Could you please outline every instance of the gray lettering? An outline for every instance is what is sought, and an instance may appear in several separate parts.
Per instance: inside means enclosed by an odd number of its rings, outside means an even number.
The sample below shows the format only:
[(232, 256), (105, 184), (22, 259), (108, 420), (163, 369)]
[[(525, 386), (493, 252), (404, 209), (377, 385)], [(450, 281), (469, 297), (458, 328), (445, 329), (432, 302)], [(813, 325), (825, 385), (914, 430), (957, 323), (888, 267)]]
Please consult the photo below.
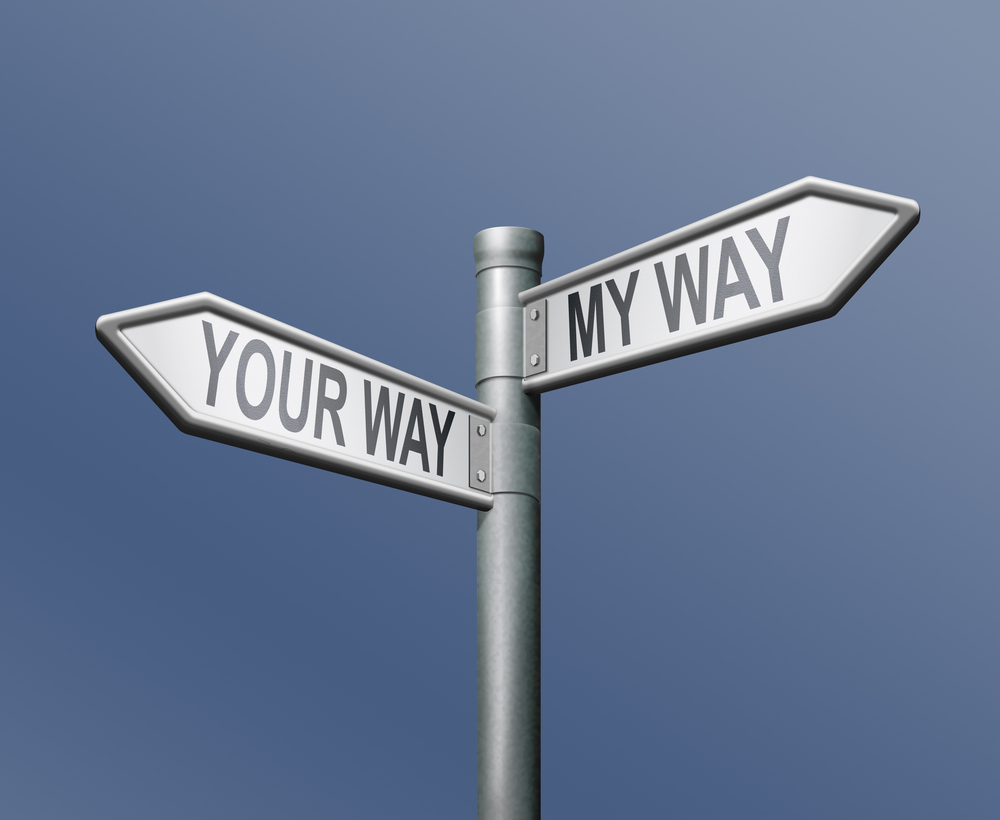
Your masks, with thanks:
[[(336, 442), (339, 446), (345, 446), (345, 442), (339, 412), (347, 401), (347, 389), (346, 378), (340, 370), (320, 363), (315, 412), (314, 439), (322, 439), (323, 417), (324, 410), (329, 412), (334, 426)], [(326, 396), (326, 381), (333, 381), (338, 384), (339, 390), (336, 400)], [(308, 375), (304, 381), (309, 382)]]
[(579, 291), (568, 295), (570, 334), (570, 357), (572, 361), (578, 359), (577, 348), (577, 326), (580, 330), (584, 357), (591, 356), (595, 326), (597, 335), (598, 353), (604, 353), (605, 347), (602, 290), (602, 285), (598, 283), (590, 288), (590, 300), (588, 312), (588, 320), (584, 321)]
[(768, 269), (772, 298), (773, 302), (781, 301), (783, 297), (779, 268), (780, 259), (790, 217), (786, 216), (778, 221), (772, 249), (768, 249), (758, 230), (755, 228), (745, 232)]
[[(421, 465), (424, 472), (429, 472), (429, 465), (427, 449), (425, 439), (425, 431), (422, 410), (422, 404), (420, 399), (414, 397), (399, 463), (405, 465), (410, 451), (419, 453), (421, 457)], [(415, 427), (418, 433), (417, 438), (413, 435)]]
[(291, 417), (287, 411), (287, 405), (292, 353), (285, 350), (283, 357), (283, 364), (279, 398), (279, 412), (281, 423), (287, 431), (297, 433), (303, 429), (307, 420), (309, 399), (310, 397), (313, 360), (305, 358), (300, 408), (298, 417)]
[[(253, 339), (247, 343), (241, 355), (237, 371), (236, 394), (240, 409), (245, 416), (253, 420), (259, 420), (267, 413), (273, 397), (275, 378), (275, 362), (271, 351), (268, 345), (260, 339)], [(252, 405), (246, 397), (246, 373), (249, 361), (254, 354), (260, 354), (265, 362), (267, 370), (266, 385), (263, 398), (258, 405)]]
[(387, 387), (381, 385), (373, 423), (371, 400), (371, 381), (365, 380), (366, 443), (368, 455), (374, 455), (376, 450), (378, 437), (383, 417), (385, 417), (385, 437), (386, 455), (389, 461), (394, 461), (396, 446), (401, 424), (401, 419), (405, 394), (400, 392), (397, 399), (394, 421), (390, 422), (389, 413), (389, 391)]
[(666, 281), (665, 272), (662, 263), (656, 262), (654, 266), (666, 320), (670, 332), (676, 332), (680, 326), (681, 293), (682, 283), (687, 292), (696, 325), (706, 322), (707, 296), (708, 258), (709, 245), (699, 247), (699, 283), (696, 289), (686, 253), (675, 256), (674, 284), (672, 297)]
[(430, 405), (431, 416), (437, 444), (437, 476), (443, 476), (444, 464), (445, 445), (451, 429), (455, 416), (455, 411), (448, 410), (443, 430), (441, 429), (436, 405), (432, 403)]
[[(752, 309), (758, 308), (760, 304), (743, 262), (736, 247), (733, 237), (727, 237), (722, 240), (722, 247), (715, 303), (714, 320), (723, 318), (726, 299), (741, 294), (745, 296), (748, 306)], [(727, 284), (728, 270), (730, 259), (737, 276), (737, 282)]]
[(613, 279), (606, 282), (613, 301), (620, 315), (622, 340), (623, 347), (630, 344), (630, 332), (629, 313), (639, 272), (639, 270), (631, 271), (624, 299), (622, 298), (617, 285)]
[(204, 320), (202, 321), (210, 368), (210, 377), (206, 401), (208, 406), (215, 406), (217, 395), (218, 380), (221, 370), (233, 347), (238, 336), (238, 332), (230, 331), (220, 352), (216, 352), (213, 327), (211, 323)]

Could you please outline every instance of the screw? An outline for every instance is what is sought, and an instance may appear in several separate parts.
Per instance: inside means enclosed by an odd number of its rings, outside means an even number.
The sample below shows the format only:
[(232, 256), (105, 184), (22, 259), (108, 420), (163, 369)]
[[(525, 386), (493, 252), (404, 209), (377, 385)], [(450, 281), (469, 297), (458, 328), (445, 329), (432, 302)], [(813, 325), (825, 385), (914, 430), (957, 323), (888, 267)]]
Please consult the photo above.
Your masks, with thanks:
[(532, 308), (529, 313), (530, 318), (533, 320), (537, 320), (540, 314), (537, 308)]
[(485, 436), (486, 432), (486, 426), (482, 424), (479, 424), (476, 429), (479, 436)]
[(538, 366), (540, 362), (540, 357), (536, 354), (532, 354), (529, 359), (531, 366)]
[(479, 482), (485, 482), (486, 474), (484, 470), (480, 470), (476, 472), (476, 476)]

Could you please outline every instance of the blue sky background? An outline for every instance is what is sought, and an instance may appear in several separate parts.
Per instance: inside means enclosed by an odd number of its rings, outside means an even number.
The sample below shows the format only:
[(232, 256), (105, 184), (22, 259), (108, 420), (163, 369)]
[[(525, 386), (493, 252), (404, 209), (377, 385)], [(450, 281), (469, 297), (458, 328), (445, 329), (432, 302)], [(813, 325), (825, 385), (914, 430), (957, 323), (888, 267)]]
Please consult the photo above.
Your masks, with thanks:
[(93, 337), (98, 315), (206, 290), (456, 391), (474, 396), (474, 233), (496, 225), (526, 225), (546, 235), (546, 281), (810, 174), (918, 200), (922, 223), (833, 320), (549, 393), (543, 399), (543, 812), (547, 818), (994, 818), (1000, 815), (1000, 552), (998, 548), (997, 205), (997, 8), (986, 3), (574, 3), (56, 2), (33, 0), (0, 10), (0, 271), (4, 452), (0, 467), (0, 817), (35, 818), (470, 818), (475, 812), (475, 514), (469, 510), (181, 435)]

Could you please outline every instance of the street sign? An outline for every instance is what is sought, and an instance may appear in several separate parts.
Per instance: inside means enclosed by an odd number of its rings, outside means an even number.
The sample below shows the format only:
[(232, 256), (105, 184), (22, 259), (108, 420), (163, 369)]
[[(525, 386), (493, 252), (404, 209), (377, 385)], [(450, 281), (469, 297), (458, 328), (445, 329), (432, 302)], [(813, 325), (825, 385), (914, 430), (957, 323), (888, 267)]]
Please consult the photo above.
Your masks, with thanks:
[(493, 508), (490, 435), (495, 409), (402, 372), (213, 295), (202, 293), (100, 317), (96, 325), (98, 338), (182, 432), (482, 510)]
[(528, 394), (546, 391), (830, 317), (841, 308), (919, 221), (919, 206), (914, 201), (825, 180), (809, 177), (519, 294), (525, 312), (524, 389)]
[(477, 281), (476, 380), (478, 393), (499, 409), (468, 399), (212, 295), (205, 293), (100, 317), (97, 337), (181, 430), (194, 435), (484, 510), (477, 520), (477, 725), (477, 785), (480, 816), (540, 816), (540, 398), (528, 395), (833, 316), (917, 223), (920, 210), (916, 202), (822, 180), (808, 178), (548, 283), (520, 290), (539, 281), (545, 242), (541, 234), (524, 228), (498, 227), (479, 232), (473, 242)]

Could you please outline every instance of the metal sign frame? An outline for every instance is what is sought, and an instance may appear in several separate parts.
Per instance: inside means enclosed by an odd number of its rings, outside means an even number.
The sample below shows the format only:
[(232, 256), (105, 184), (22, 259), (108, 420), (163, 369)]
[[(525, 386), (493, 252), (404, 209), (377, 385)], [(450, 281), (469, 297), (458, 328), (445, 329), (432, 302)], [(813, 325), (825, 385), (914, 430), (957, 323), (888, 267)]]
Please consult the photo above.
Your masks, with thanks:
[[(182, 432), (275, 457), (401, 489), (483, 511), (492, 508), (490, 449), (490, 430), (497, 411), (484, 404), (413, 376), (209, 293), (201, 293), (103, 316), (97, 321), (96, 331), (98, 339), (168, 417)], [(199, 312), (208, 312), (253, 328), (369, 374), (383, 381), (436, 400), (469, 413), (469, 423), (457, 420), (452, 434), (478, 436), (469, 453), (477, 460), (469, 465), (470, 486), (465, 488), (327, 449), (198, 412), (187, 403), (123, 333), (128, 328)]]
[[(808, 177), (598, 262), (520, 293), (518, 297), (525, 310), (524, 392), (538, 393), (590, 380), (832, 317), (840, 310), (920, 220), (919, 206), (916, 201), (814, 177)], [(644, 262), (708, 235), (806, 197), (819, 197), (889, 212), (893, 216), (889, 223), (828, 291), (816, 297), (719, 325), (711, 325), (687, 334), (630, 350), (574, 363), (570, 368), (552, 372), (546, 371), (547, 347), (545, 320), (547, 301), (555, 295), (597, 281), (612, 272)]]

